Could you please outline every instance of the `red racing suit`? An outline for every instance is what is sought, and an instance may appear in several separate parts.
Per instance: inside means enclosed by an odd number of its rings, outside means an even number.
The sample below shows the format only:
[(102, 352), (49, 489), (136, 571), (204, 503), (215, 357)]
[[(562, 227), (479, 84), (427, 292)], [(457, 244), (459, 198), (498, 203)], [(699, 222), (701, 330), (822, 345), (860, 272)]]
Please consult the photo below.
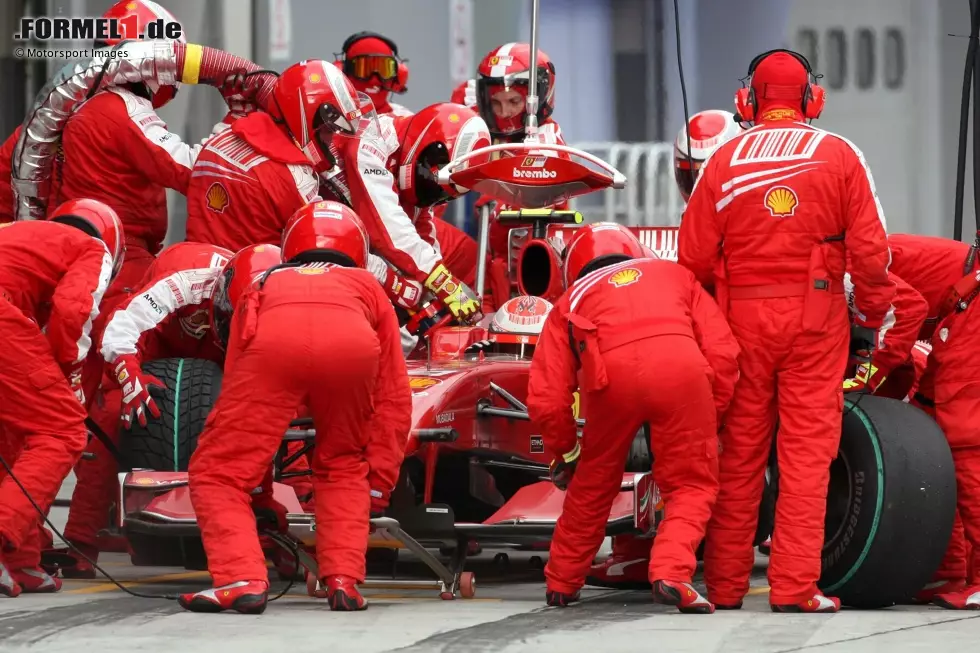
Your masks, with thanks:
[[(0, 397), (4, 398), (0, 418), (0, 452), (39, 509), (47, 512), (61, 485), (86, 445), (84, 398), (74, 396), (66, 377), (76, 386), (90, 348), (92, 324), (110, 279), (113, 264), (105, 245), (73, 227), (51, 222), (14, 222), (0, 229), (0, 327), (6, 343), (0, 350)], [(8, 477), (0, 485), (0, 555), (13, 569), (34, 568), (40, 563), (40, 517), (22, 490)]]
[(720, 491), (705, 543), (705, 577), (711, 602), (724, 605), (739, 605), (748, 590), (754, 556), (752, 545), (767, 462), (778, 417), (777, 452), (781, 484), (769, 570), (771, 605), (784, 605), (812, 599), (818, 591), (829, 466), (839, 447), (843, 403), (841, 374), (848, 360), (850, 319), (842, 285), (847, 257), (856, 298), (857, 320), (878, 332), (882, 343), (894, 319), (895, 283), (888, 276), (889, 253), (882, 211), (876, 197), (872, 176), (861, 152), (848, 140), (798, 121), (764, 121), (720, 146), (705, 162), (680, 225), (678, 258), (706, 287), (711, 285), (741, 347), (740, 378), (721, 434)]
[[(210, 297), (214, 282), (232, 253), (211, 245), (195, 243), (179, 243), (167, 248), (155, 258), (138, 290), (124, 299), (109, 316), (99, 344), (100, 356), (109, 370), (120, 355), (135, 355), (144, 362), (166, 357), (201, 358), (221, 364), (225, 355), (209, 335)], [(99, 529), (106, 528), (110, 504), (118, 496), (117, 463), (112, 455), (99, 440), (93, 438), (87, 449), (94, 457), (81, 460), (74, 466), (77, 480), (64, 536), (75, 545), (96, 546)], [(118, 444), (121, 403), (121, 394), (114, 375), (110, 373), (112, 380), (102, 388), (101, 407), (92, 409), (93, 417), (105, 434)]]
[(0, 148), (0, 224), (11, 222), (15, 220), (13, 190), (11, 184), (12, 169), (11, 164), (13, 153), (21, 132), (21, 127), (18, 127), (4, 142)]
[(266, 113), (256, 112), (236, 121), (232, 128), (209, 139), (194, 165), (188, 189), (187, 241), (210, 243), (236, 252), (250, 245), (263, 243), (280, 244), (284, 227), (294, 212), (318, 196), (318, 177), (303, 153)]
[(424, 283), (432, 271), (443, 259), (438, 247), (433, 213), (429, 208), (403, 206), (399, 201), (397, 177), (400, 145), (394, 119), (388, 115), (379, 117), (377, 129), (373, 127), (356, 138), (334, 139), (338, 165), (334, 171), (323, 175), (325, 181), (321, 186), (332, 198), (347, 204), (357, 213), (367, 230), (372, 251), (390, 263), (407, 277)]
[[(369, 527), (370, 489), (390, 492), (396, 483), (410, 429), (411, 397), (395, 313), (375, 279), (366, 271), (341, 268), (285, 268), (271, 273), (263, 287), (243, 296), (233, 318), (223, 388), (209, 417), (189, 467), (190, 489), (215, 587), (242, 580), (267, 581), (267, 572), (257, 536), (255, 518), (249, 507), (249, 493), (263, 482), (282, 437), (300, 402), (307, 397), (317, 433), (313, 472), (317, 534), (316, 551), (320, 577), (339, 574), (363, 581)], [(272, 499), (265, 492), (254, 499), (256, 507)], [(344, 325), (333, 329), (323, 329), (324, 324)], [(324, 370), (342, 371), (325, 375)]]
[[(604, 536), (609, 512), (620, 487), (626, 458), (636, 432), (645, 421), (650, 423), (655, 477), (666, 505), (666, 516), (657, 533), (649, 568), (649, 579), (690, 582), (696, 567), (695, 551), (705, 532), (718, 489), (717, 418), (728, 408), (738, 374), (737, 359), (739, 348), (719, 309), (689, 271), (671, 262), (644, 258), (601, 268), (581, 278), (563, 295), (549, 315), (534, 355), (529, 379), (528, 408), (532, 421), (540, 428), (546, 448), (557, 458), (576, 447), (576, 423), (570, 409), (580, 370), (584, 405), (601, 419), (588, 419), (582, 435), (580, 463), (566, 494), (545, 572), (549, 590), (570, 593), (578, 592)], [(578, 361), (570, 341), (582, 352)]]
[[(953, 287), (966, 276), (977, 275), (980, 265), (975, 260), (970, 270), (964, 270), (970, 248), (961, 242), (943, 238), (902, 234), (889, 235), (893, 269), (919, 291), (929, 304), (929, 316), (920, 338), (931, 339), (933, 349), (916, 397), (926, 410), (934, 409), (935, 418), (946, 435), (952, 451), (957, 479), (958, 520), (947, 553), (935, 580), (966, 580), (971, 590), (980, 591), (980, 364), (978, 360), (980, 329), (980, 309), (976, 300), (971, 301), (965, 311), (945, 313), (943, 306)], [(965, 543), (960, 533), (960, 521), (965, 533)], [(972, 550), (968, 557), (966, 541)]]

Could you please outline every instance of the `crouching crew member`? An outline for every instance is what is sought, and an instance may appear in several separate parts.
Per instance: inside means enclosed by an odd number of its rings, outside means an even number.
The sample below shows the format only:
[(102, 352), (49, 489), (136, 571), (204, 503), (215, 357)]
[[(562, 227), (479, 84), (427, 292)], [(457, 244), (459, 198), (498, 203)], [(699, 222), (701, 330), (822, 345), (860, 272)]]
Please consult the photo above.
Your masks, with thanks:
[(90, 349), (92, 324), (99, 312), (99, 305), (112, 277), (122, 264), (125, 249), (123, 229), (114, 210), (95, 200), (72, 200), (55, 209), (46, 222), (14, 222), (0, 228), (0, 329), (5, 339), (0, 351), (0, 396), (4, 402), (0, 415), (0, 453), (4, 461), (0, 491), (0, 595), (14, 597), (23, 592), (58, 591), (61, 582), (40, 570), (39, 513), (48, 511), (62, 483), (87, 444), (85, 397), (82, 370)]
[(362, 610), (368, 605), (356, 587), (364, 578), (370, 511), (381, 510), (396, 481), (410, 427), (411, 397), (395, 312), (376, 280), (364, 269), (368, 253), (367, 236), (355, 213), (335, 202), (315, 202), (300, 209), (287, 225), (283, 238), (283, 253), (290, 265), (274, 266), (261, 252), (279, 249), (266, 245), (244, 249), (230, 261), (218, 283), (213, 304), (214, 331), (228, 346), (224, 384), (189, 466), (190, 488), (215, 589), (180, 596), (180, 604), (191, 611), (214, 612), (231, 609), (244, 613), (262, 613), (267, 605), (268, 578), (248, 493), (263, 488), (250, 498), (253, 509), (276, 514), (279, 529), (286, 529), (284, 508), (273, 499), (267, 471), (298, 404), (307, 399), (317, 432), (313, 471), (319, 576), (333, 610)]
[[(548, 605), (563, 606), (577, 599), (590, 565), (604, 537), (608, 515), (619, 489), (629, 448), (639, 427), (649, 422), (655, 475), (666, 506), (666, 515), (653, 544), (649, 573), (656, 602), (677, 606), (682, 612), (711, 613), (715, 608), (690, 585), (696, 566), (695, 550), (703, 537), (718, 490), (718, 422), (732, 396), (737, 375), (738, 346), (716, 304), (688, 271), (672, 262), (646, 258), (637, 238), (620, 225), (601, 223), (586, 226), (572, 237), (565, 254), (565, 293), (549, 315), (535, 353), (530, 374), (528, 404), (531, 418), (541, 430), (547, 449), (555, 455), (551, 475), (557, 486), (568, 488), (546, 569)], [(596, 419), (588, 419), (579, 442), (571, 407), (580, 372), (585, 406)]]

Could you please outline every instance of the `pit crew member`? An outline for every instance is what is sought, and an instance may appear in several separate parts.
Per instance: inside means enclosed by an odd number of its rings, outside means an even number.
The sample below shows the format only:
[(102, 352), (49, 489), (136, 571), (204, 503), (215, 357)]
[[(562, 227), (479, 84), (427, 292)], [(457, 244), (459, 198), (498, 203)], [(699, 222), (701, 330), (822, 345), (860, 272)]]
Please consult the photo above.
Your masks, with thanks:
[(848, 360), (850, 322), (843, 281), (847, 259), (858, 302), (854, 323), (863, 329), (866, 351), (883, 340), (894, 319), (895, 283), (888, 276), (889, 255), (884, 219), (869, 168), (860, 150), (846, 139), (802, 123), (819, 116), (824, 102), (824, 90), (811, 81), (810, 63), (795, 51), (775, 50), (758, 55), (749, 65), (749, 84), (735, 96), (739, 119), (756, 125), (717, 148), (702, 168), (679, 228), (679, 261), (713, 291), (742, 349), (739, 381), (721, 433), (720, 490), (705, 544), (705, 578), (711, 602), (729, 609), (739, 608), (747, 591), (754, 558), (752, 546), (767, 461), (778, 415), (777, 455), (781, 477), (769, 571), (771, 609), (783, 612), (837, 612), (840, 600), (823, 596), (818, 589), (829, 466), (838, 449), (843, 404), (841, 374)]
[[(688, 156), (688, 130), (682, 126), (675, 139), (674, 162), (674, 178), (684, 202), (688, 201), (698, 172), (706, 159), (717, 147), (743, 131), (739, 123), (734, 120), (734, 114), (723, 110), (705, 110), (690, 117), (690, 160)], [(628, 534), (612, 537), (612, 553), (607, 559), (592, 566), (587, 577), (587, 584), (607, 587), (630, 588), (645, 588), (649, 586), (647, 569), (651, 550), (651, 541)]]
[[(202, 358), (222, 364), (224, 353), (209, 334), (209, 304), (214, 282), (232, 255), (230, 251), (211, 245), (196, 243), (179, 243), (165, 249), (154, 260), (137, 290), (123, 300), (109, 317), (98, 347), (119, 400), (106, 408), (116, 410), (112, 420), (103, 420), (105, 434), (118, 443), (118, 426), (122, 423), (128, 429), (134, 418), (146, 426), (146, 412), (157, 418), (161, 416), (149, 392), (151, 386), (164, 387), (158, 379), (142, 372), (142, 364), (163, 357)], [(77, 560), (75, 566), (61, 566), (61, 574), (67, 578), (95, 578), (95, 571), (88, 560), (97, 561), (99, 554), (97, 538), (99, 530), (105, 527), (110, 505), (118, 493), (116, 460), (104, 446), (100, 446), (92, 459), (79, 461), (75, 469), (77, 480), (64, 536), (84, 557), (76, 555), (72, 550), (58, 550)]]
[(15, 217), (14, 210), (14, 198), (11, 183), (11, 161), (15, 147), (21, 132), (21, 127), (18, 127), (4, 142), (0, 148), (0, 224), (14, 221)]
[(0, 446), (5, 465), (23, 487), (7, 476), (0, 484), (0, 594), (10, 597), (26, 592), (47, 592), (60, 590), (60, 581), (40, 570), (39, 511), (46, 513), (63, 481), (82, 452), (87, 442), (85, 385), (82, 372), (91, 343), (90, 332), (103, 294), (122, 262), (125, 249), (123, 229), (114, 211), (98, 201), (71, 201), (52, 211), (48, 222), (10, 222), (0, 229), (0, 325), (6, 342), (0, 353), (0, 394), (5, 404), (0, 416)]
[(364, 31), (353, 34), (347, 38), (342, 46), (342, 51), (336, 55), (335, 64), (351, 82), (356, 90), (367, 94), (379, 115), (409, 116), (413, 113), (402, 105), (389, 101), (392, 93), (401, 94), (406, 92), (409, 72), (407, 65), (399, 56), (397, 45), (390, 39), (376, 32)]
[[(301, 210), (284, 235), (285, 250), (293, 261), (317, 261), (310, 264), (273, 270), (248, 286), (264, 266), (255, 266), (253, 248), (237, 254), (221, 278), (214, 305), (215, 330), (222, 339), (230, 339), (228, 370), (219, 400), (211, 414), (190, 465), (190, 488), (216, 590), (182, 595), (179, 603), (188, 610), (210, 612), (231, 609), (246, 613), (261, 613), (266, 607), (268, 583), (253, 516), (247, 508), (248, 493), (263, 482), (277, 447), (299, 401), (308, 396), (318, 435), (313, 466), (316, 505), (318, 578), (326, 587), (331, 610), (362, 610), (368, 605), (355, 586), (363, 581), (370, 511), (383, 510), (386, 494), (395, 484), (410, 426), (411, 399), (394, 310), (371, 275), (359, 269), (366, 265), (368, 243), (357, 217), (346, 207), (314, 203)], [(270, 494), (253, 495), (253, 504), (274, 503)], [(343, 324), (345, 329), (324, 331), (323, 323)], [(345, 370), (343, 375), (323, 375), (324, 368)], [(370, 456), (377, 447), (388, 449), (387, 456)], [(330, 212), (340, 213), (341, 219), (316, 216)], [(258, 391), (264, 400), (258, 406), (252, 401)]]
[(943, 564), (935, 580), (946, 584), (926, 589), (940, 592), (933, 597), (933, 603), (948, 609), (980, 609), (980, 418), (980, 384), (977, 338), (980, 333), (980, 309), (975, 298), (980, 287), (980, 266), (967, 244), (942, 238), (896, 234), (889, 236), (893, 270), (917, 289), (929, 303), (929, 318), (923, 337), (931, 334), (932, 352), (917, 396), (929, 409), (932, 402), (937, 421), (945, 433), (952, 452), (957, 480), (957, 504), (959, 517), (972, 552), (967, 556), (966, 548), (955, 532)]
[[(682, 612), (711, 613), (715, 609), (691, 584), (696, 565), (695, 549), (703, 536), (718, 489), (718, 453), (717, 420), (727, 409), (738, 374), (738, 346), (717, 306), (688, 270), (674, 263), (649, 258), (637, 239), (624, 227), (610, 222), (585, 225), (572, 236), (566, 250), (564, 271), (566, 290), (548, 317), (532, 361), (528, 395), (528, 413), (541, 430), (546, 449), (555, 456), (550, 468), (556, 485), (568, 488), (545, 568), (548, 605), (563, 606), (578, 599), (589, 566), (603, 539), (608, 515), (621, 484), (624, 463), (637, 430), (646, 422), (651, 425), (654, 472), (667, 510), (653, 546), (649, 572), (656, 602), (677, 606)], [(581, 370), (583, 403), (602, 420), (588, 420), (579, 443), (571, 407)]]

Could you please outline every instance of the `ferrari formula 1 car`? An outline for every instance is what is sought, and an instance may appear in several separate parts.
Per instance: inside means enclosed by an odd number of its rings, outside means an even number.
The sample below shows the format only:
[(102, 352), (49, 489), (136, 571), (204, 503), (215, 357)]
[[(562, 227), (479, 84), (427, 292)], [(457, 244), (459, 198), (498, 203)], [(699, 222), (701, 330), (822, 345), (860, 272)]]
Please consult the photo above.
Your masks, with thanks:
[[(374, 521), (373, 546), (408, 548), (423, 559), (439, 579), (433, 582), (408, 581), (411, 585), (436, 587), (444, 598), (475, 593), (474, 579), (462, 569), (471, 546), (546, 548), (562, 508), (563, 494), (550, 483), (542, 438), (528, 418), (525, 402), (533, 344), (560, 284), (561, 244), (583, 219), (575, 213), (540, 210), (586, 192), (625, 185), (622, 175), (597, 158), (567, 146), (524, 145), (527, 150), (554, 149), (567, 157), (512, 156), (456, 171), (464, 161), (451, 162), (441, 173), (457, 184), (527, 209), (500, 216), (526, 226), (512, 228), (510, 270), (521, 294), (508, 302), (483, 326), (446, 326), (436, 305), (420, 316), (429, 321), (420, 358), (408, 361), (413, 395), (413, 425), (400, 478), (387, 517)], [(952, 527), (956, 490), (950, 453), (938, 426), (914, 406), (873, 396), (862, 396), (846, 405), (841, 447), (831, 472), (821, 588), (855, 607), (880, 607), (907, 600), (928, 581), (943, 555)], [(221, 368), (207, 361), (173, 359), (148, 362), (145, 370), (167, 383), (169, 393), (157, 400), (163, 416), (128, 433), (121, 447), (129, 469), (121, 474), (118, 525), (129, 539), (134, 563), (202, 565), (203, 555), (184, 471), (206, 417), (221, 387)], [(608, 518), (607, 534), (654, 536), (662, 507), (652, 472), (647, 432), (640, 430), (624, 469), (621, 490)], [(277, 482), (276, 497), (289, 509), (292, 538), (312, 545), (312, 520), (289, 485)], [(299, 420), (284, 436), (284, 445), (274, 464), (277, 481), (288, 481), (290, 465), (305, 452), (287, 449), (289, 441), (312, 447), (312, 423)], [(673, 228), (633, 228), (655, 256), (674, 259), (677, 233)], [(755, 543), (770, 534), (779, 472), (772, 468)], [(485, 211), (480, 229), (480, 261), (486, 261), (488, 223)], [(476, 292), (483, 292), (486, 263), (480, 265)], [(576, 400), (576, 415), (582, 423), (590, 417)], [(447, 564), (433, 552), (438, 549), (451, 556)]]

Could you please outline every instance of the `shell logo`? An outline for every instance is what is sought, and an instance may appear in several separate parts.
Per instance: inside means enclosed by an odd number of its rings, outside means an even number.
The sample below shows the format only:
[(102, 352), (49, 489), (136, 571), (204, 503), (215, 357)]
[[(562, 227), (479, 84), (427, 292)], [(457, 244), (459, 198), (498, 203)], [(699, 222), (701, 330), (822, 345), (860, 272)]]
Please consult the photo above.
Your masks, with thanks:
[(321, 76), (317, 73), (312, 73), (309, 78), (310, 82), (315, 83), (317, 83), (321, 81)]
[(410, 388), (414, 391), (422, 391), (440, 382), (436, 379), (428, 377), (412, 377), (409, 382)]
[(208, 189), (205, 196), (208, 209), (217, 213), (223, 213), (230, 203), (230, 198), (225, 188), (219, 182), (215, 182)]
[(764, 198), (764, 205), (769, 209), (770, 213), (773, 217), (792, 217), (798, 204), (798, 198), (794, 190), (784, 186), (778, 186), (770, 189), (766, 194)]
[(496, 65), (498, 64), (500, 60), (498, 56), (495, 56), (490, 59), (490, 65)]
[(609, 279), (609, 283), (617, 287), (624, 287), (632, 284), (638, 281), (642, 274), (641, 271), (635, 268), (627, 268), (618, 271), (611, 275)]
[(454, 123), (460, 122), (459, 121), (459, 115), (455, 113), (451, 113), (448, 117), (449, 122)]
[(126, 5), (126, 9), (130, 11), (134, 10), (138, 7), (136, 2), (131, 2)]

